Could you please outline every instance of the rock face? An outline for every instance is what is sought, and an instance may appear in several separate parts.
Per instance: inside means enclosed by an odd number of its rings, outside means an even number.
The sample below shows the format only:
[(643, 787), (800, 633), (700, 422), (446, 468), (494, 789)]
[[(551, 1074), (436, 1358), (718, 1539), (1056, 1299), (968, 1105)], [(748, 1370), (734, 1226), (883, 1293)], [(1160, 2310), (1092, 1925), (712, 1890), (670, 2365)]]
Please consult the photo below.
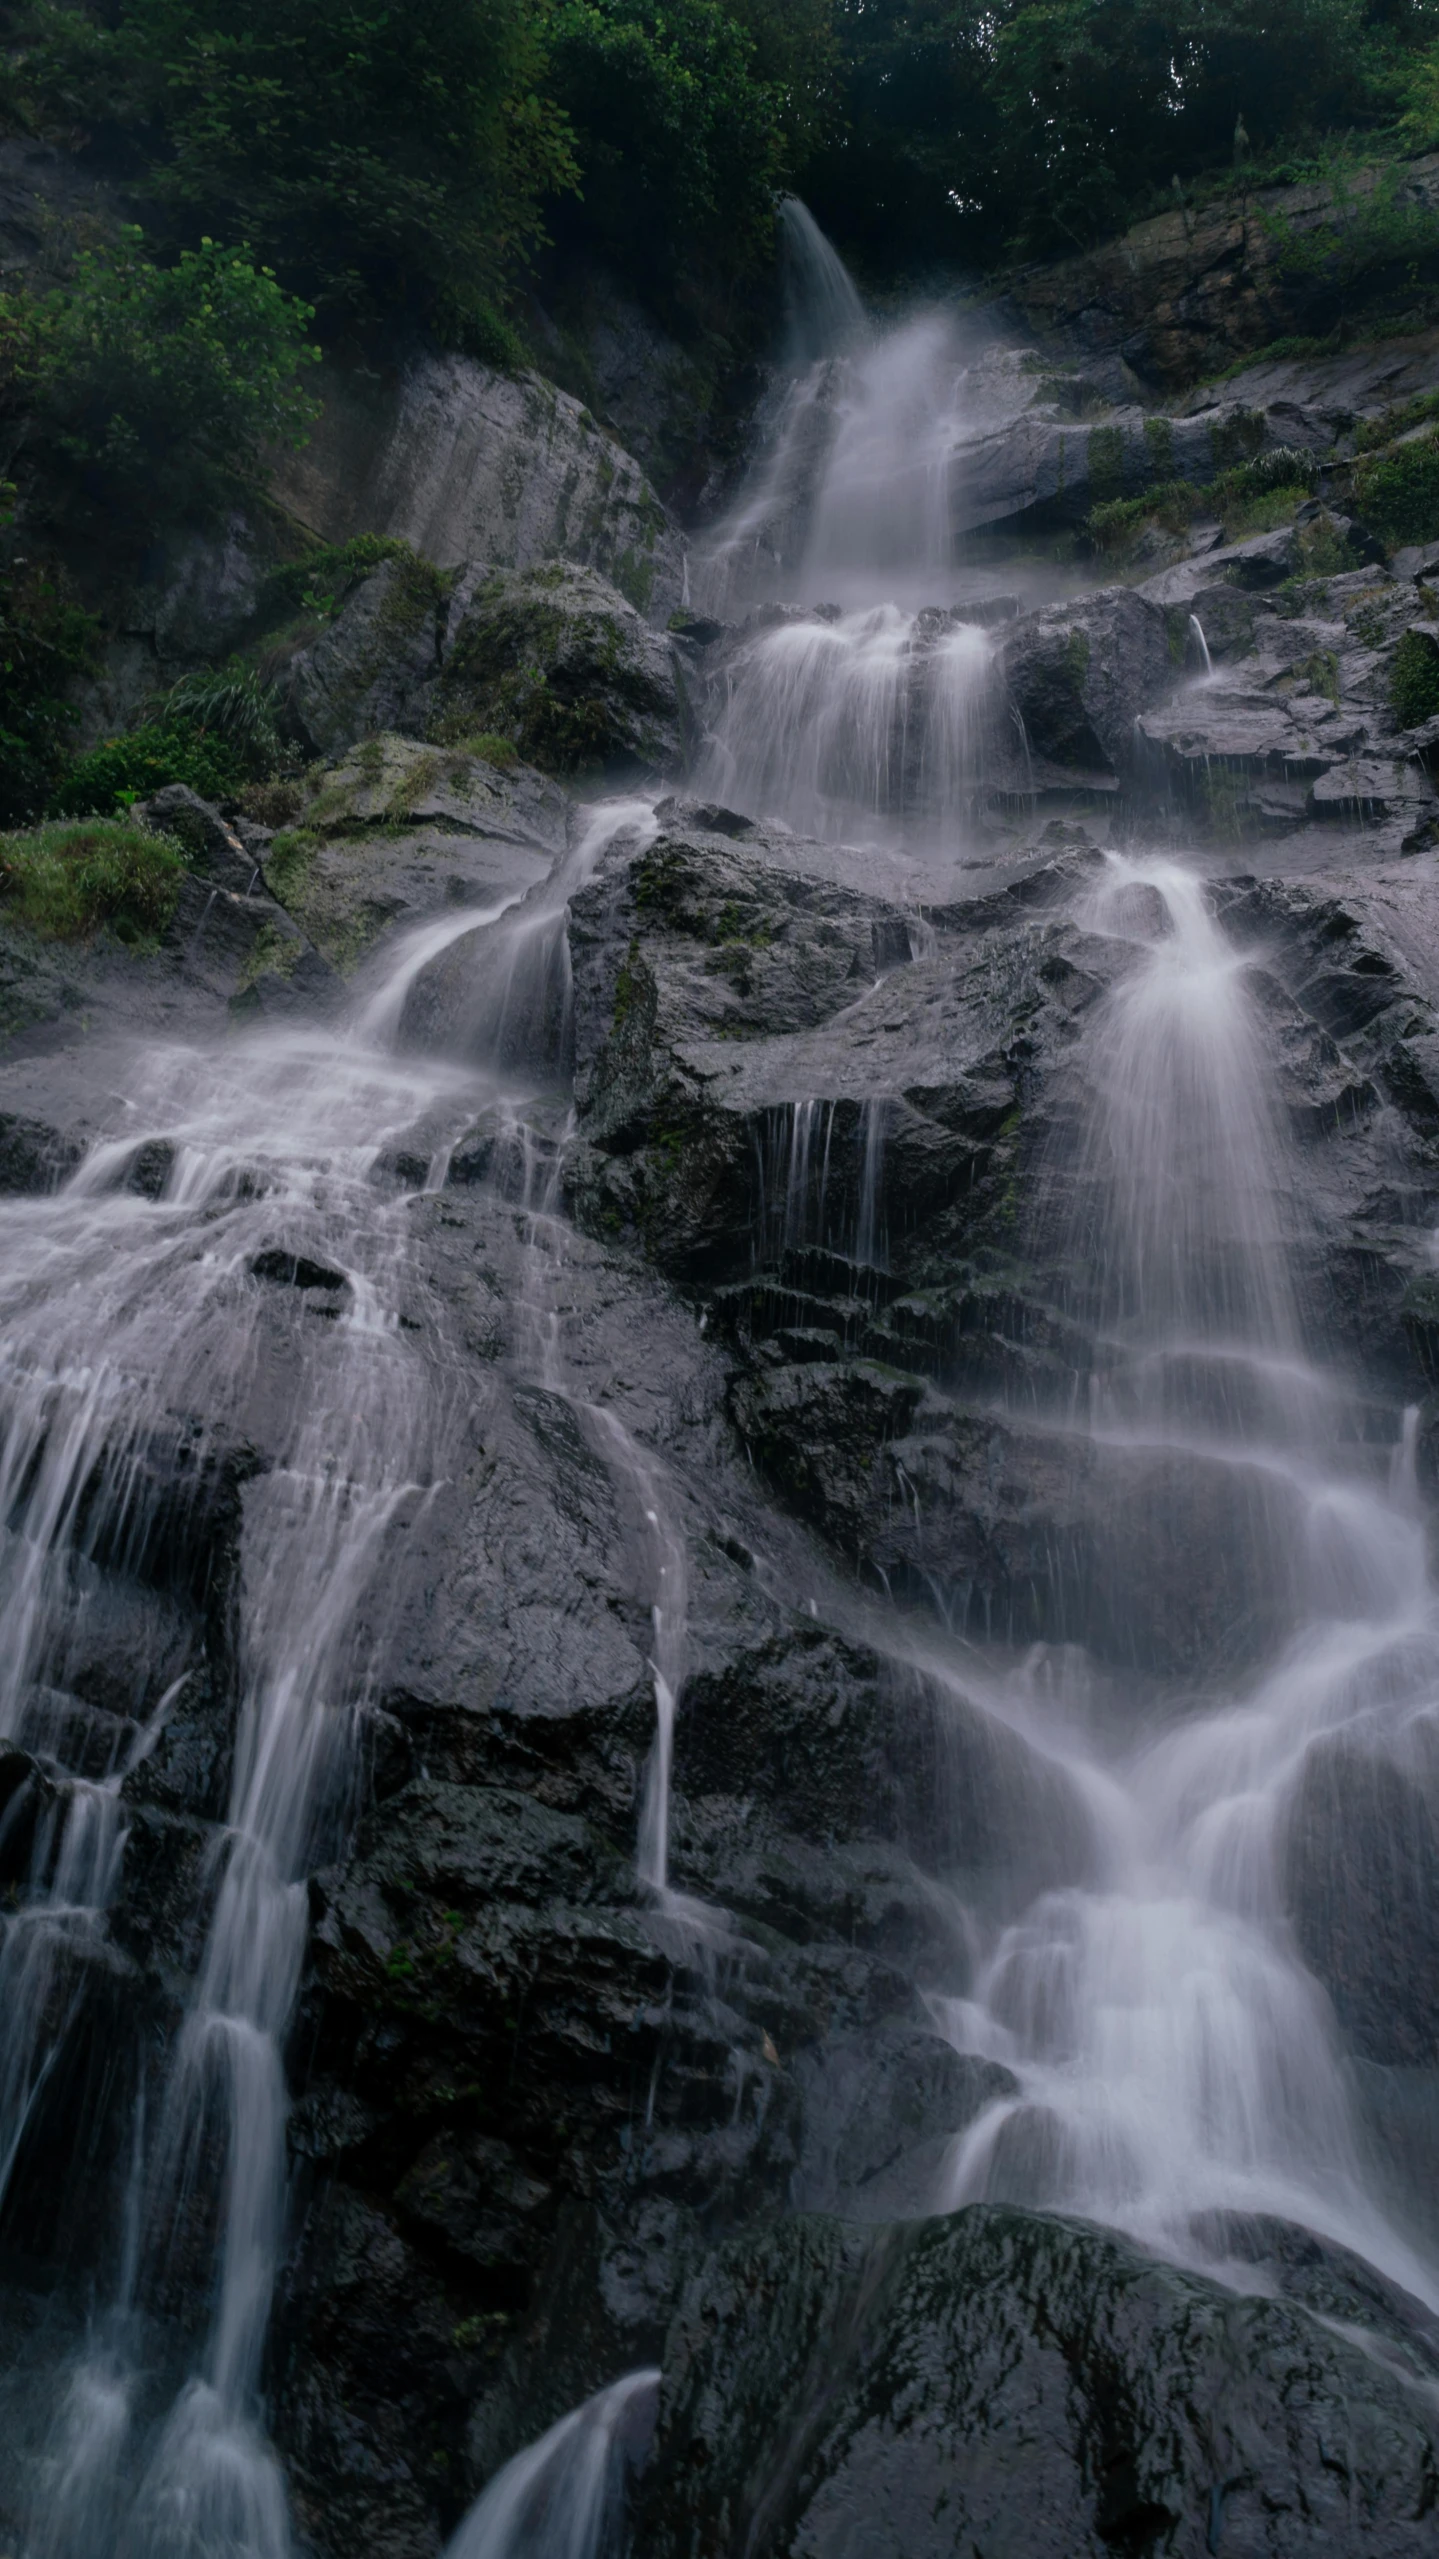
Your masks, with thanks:
[[(1439, 1469), (1439, 810), (1404, 667), (1439, 651), (1428, 550), (1383, 559), (1357, 505), (1353, 421), (1333, 384), (1195, 406), (1161, 451), (1113, 366), (1107, 443), (1074, 385), (1046, 376), (1034, 431), (972, 501), (1053, 528), (1077, 508), (1065, 439), (1084, 438), (1083, 502), (1303, 443), (1322, 484), (1283, 521), (1231, 541), (1201, 517), (1081, 594), (985, 597), (989, 688), (963, 820), (892, 860), (655, 787), (721, 694), (737, 636), (697, 620), (672, 641), (595, 564), (529, 559), (519, 498), (501, 551), (403, 519), (441, 564), (386, 562), (289, 672), (289, 717), (316, 763), (253, 819), (168, 791), (139, 813), (186, 848), (187, 884), (158, 951), (39, 941), (1, 914), (0, 1183), (46, 1320), (87, 1200), (115, 1211), (107, 1311), (128, 1234), (147, 1220), (183, 1316), (141, 1416), (77, 1483), (58, 1642), (0, 1753), (1, 1962), (66, 1787), (92, 1787), (126, 1826), (109, 1908), (62, 1939), (47, 2013), (66, 2028), (0, 2195), (0, 2545), (25, 2547), (52, 2482), (61, 2372), (120, 2296), (142, 2443), (201, 2364), (227, 2152), (216, 2107), (132, 2297), (123, 2257), (136, 2129), (164, 2118), (165, 2066), (207, 1983), (207, 1934), (234, 1860), (236, 1735), (279, 1588), (305, 1648), (336, 1594), (322, 1520), (382, 1516), (355, 1598), (355, 1652), (320, 1700), (326, 1758), (285, 1906), (307, 1920), (283, 2042), (289, 2213), (257, 2388), (306, 2559), (433, 2559), (501, 2464), (618, 2376), (663, 2368), (653, 2443), (629, 2484), (634, 2559), (1035, 2559), (1048, 2552), (1414, 2559), (1433, 2537), (1439, 2339), (1416, 2285), (1439, 2080), (1433, 1645), (1422, 1549)], [(1210, 1237), (1177, 1120), (1156, 1186), (1220, 1273), (1281, 1268), (1292, 1329), (1144, 1335), (1124, 1253), (1155, 1242), (1124, 1183), (1146, 1124), (1114, 1116), (1115, 1028), (1153, 986), (1186, 912), (1213, 935), (1176, 1033), (1190, 1118), (1226, 1069), (1264, 1088), (1263, 1197)], [(1233, 2091), (1247, 2207), (1150, 2209), (1110, 2109), (1185, 2003), (1224, 2065), (1191, 2090), (1196, 2142)], [(424, 367), (376, 397), (375, 452), (403, 415), (477, 470), (473, 523), (500, 522), (488, 471), (528, 433), (542, 478), (589, 429), (517, 387)], [(1342, 2178), (1274, 2191), (1321, 2114), (1304, 2071), (1334, 2029), (1333, 2117), (1356, 2088), (1374, 2155), (1362, 2262), (1334, 2237)], [(1093, 2078), (1081, 2028), (1127, 1856), (1146, 1870)], [(259, 1073), (255, 1118), (196, 1207), (205, 1114)], [(1217, 1959), (1175, 1878), (1197, 1831), (1212, 1873)], [(581, 813), (557, 776), (589, 770), (649, 789)], [(1233, 1789), (1196, 1816), (1198, 1752), (1218, 1727)], [(375, 1395), (383, 1467), (364, 1477), (346, 1422)], [(928, 666), (957, 629), (950, 597), (912, 618)], [(1125, 1787), (1165, 1749), (1179, 1775), (1160, 1808)]]
[(306, 451), (284, 462), (276, 488), (283, 502), (324, 540), (341, 543), (362, 530), (399, 535), (444, 570), (477, 558), (496, 568), (526, 570), (559, 557), (596, 569), (643, 612), (659, 621), (681, 602), (684, 542), (637, 463), (576, 399), (533, 373), (508, 378), (471, 358), (417, 354), (381, 381), (331, 370), (324, 379), (324, 416)]
[[(1084, 359), (1118, 357), (1150, 385), (1180, 388), (1285, 335), (1326, 332), (1360, 294), (1403, 282), (1404, 253), (1387, 242), (1381, 225), (1365, 255), (1365, 202), (1383, 181), (1377, 167), (1356, 172), (1342, 208), (1326, 180), (1273, 188), (1237, 189), (1228, 196), (1158, 216), (1087, 255), (1023, 272), (1011, 281), (1011, 301), (1027, 327)], [(1421, 219), (1439, 200), (1439, 155), (1408, 162), (1399, 189), (1399, 205)]]

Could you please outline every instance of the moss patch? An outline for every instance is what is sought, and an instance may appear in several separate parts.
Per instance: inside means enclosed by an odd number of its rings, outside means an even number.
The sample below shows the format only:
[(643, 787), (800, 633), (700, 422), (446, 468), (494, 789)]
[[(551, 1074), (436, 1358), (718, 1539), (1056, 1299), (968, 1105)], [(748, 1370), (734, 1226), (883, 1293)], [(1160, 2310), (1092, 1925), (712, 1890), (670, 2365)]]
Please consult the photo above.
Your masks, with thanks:
[(1395, 653), (1391, 671), (1390, 704), (1401, 729), (1415, 728), (1439, 712), (1439, 649), (1428, 635), (1411, 629), (1402, 636)]
[(1364, 519), (1384, 541), (1396, 546), (1431, 539), (1439, 534), (1439, 435), (1428, 435), (1356, 464), (1354, 482), (1356, 503)]

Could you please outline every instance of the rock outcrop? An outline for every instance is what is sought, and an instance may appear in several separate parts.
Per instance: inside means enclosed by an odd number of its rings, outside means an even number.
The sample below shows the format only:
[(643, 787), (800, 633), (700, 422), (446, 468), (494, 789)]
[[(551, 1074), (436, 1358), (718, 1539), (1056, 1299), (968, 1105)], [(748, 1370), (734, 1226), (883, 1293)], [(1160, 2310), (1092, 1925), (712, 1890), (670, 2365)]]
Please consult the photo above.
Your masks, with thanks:
[(360, 583), (330, 626), (291, 660), (284, 677), (286, 719), (314, 756), (333, 758), (379, 732), (397, 730), (450, 747), (477, 739), (550, 772), (619, 779), (663, 773), (677, 765), (691, 725), (677, 645), (654, 631), (617, 589), (595, 572), (557, 563), (520, 574), (464, 563), (446, 578), (423, 559), (403, 557), (384, 562)]

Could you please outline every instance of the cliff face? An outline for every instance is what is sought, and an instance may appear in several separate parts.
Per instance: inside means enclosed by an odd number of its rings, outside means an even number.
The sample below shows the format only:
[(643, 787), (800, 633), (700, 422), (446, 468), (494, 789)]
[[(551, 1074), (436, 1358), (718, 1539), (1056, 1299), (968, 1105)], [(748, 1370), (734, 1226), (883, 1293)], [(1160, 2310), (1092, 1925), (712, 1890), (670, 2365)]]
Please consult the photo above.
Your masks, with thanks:
[(1017, 273), (1008, 287), (1007, 305), (1040, 340), (1083, 360), (1117, 360), (1152, 391), (1183, 390), (1285, 335), (1323, 335), (1367, 306), (1399, 308), (1414, 298), (1418, 264), (1427, 274), (1426, 221), (1439, 205), (1439, 154), (1404, 162), (1397, 173), (1374, 166), (1356, 170), (1348, 180), (1250, 187), (1239, 180), (1225, 194), (1154, 217), (1090, 253)]

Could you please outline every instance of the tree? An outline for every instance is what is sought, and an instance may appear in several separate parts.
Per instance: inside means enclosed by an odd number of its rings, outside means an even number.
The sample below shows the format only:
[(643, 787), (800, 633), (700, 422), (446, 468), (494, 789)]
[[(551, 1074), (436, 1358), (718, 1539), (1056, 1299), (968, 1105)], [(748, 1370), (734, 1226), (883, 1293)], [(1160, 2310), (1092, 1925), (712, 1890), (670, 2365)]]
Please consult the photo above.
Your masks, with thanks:
[(453, 340), (494, 330), (493, 303), (541, 236), (543, 202), (575, 183), (565, 121), (545, 92), (545, 11), (531, 0), (119, 0), (112, 20), (35, 0), (20, 75), (38, 112), (78, 116), (144, 161), (141, 191), (185, 239), (203, 232), (245, 241), (333, 322), (407, 309), (431, 319)]

